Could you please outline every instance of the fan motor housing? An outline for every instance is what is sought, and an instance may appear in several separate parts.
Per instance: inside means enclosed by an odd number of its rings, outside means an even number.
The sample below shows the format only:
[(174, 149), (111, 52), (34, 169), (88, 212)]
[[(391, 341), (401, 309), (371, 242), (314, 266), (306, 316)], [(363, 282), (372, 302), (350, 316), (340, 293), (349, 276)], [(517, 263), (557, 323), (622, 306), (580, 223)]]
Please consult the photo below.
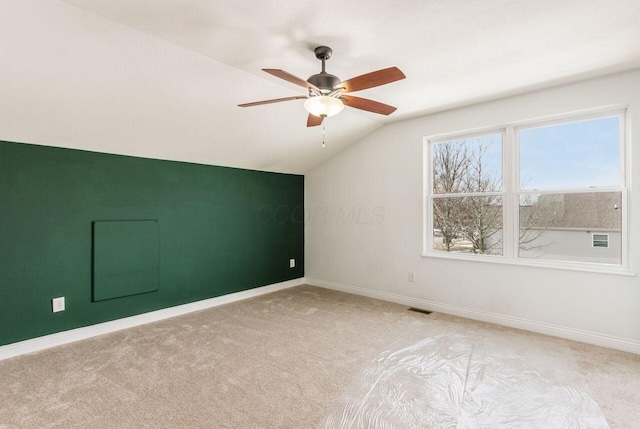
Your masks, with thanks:
[(308, 82), (314, 85), (318, 88), (324, 93), (333, 91), (334, 87), (342, 81), (336, 76), (322, 71), (321, 73), (313, 75), (307, 79), (307, 83)]

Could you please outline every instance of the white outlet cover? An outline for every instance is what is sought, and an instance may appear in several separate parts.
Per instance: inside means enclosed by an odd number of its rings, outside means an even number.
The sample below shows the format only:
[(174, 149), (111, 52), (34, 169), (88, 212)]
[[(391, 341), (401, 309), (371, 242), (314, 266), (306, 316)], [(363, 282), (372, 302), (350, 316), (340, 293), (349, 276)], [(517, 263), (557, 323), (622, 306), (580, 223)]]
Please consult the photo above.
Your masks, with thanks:
[(411, 271), (409, 273), (409, 281), (411, 282), (415, 282), (415, 272)]
[(54, 313), (57, 312), (65, 311), (65, 298), (63, 297), (59, 297), (57, 298), (53, 298), (52, 301), (52, 310)]
[(290, 259), (290, 268), (294, 268), (295, 266), (295, 259)]

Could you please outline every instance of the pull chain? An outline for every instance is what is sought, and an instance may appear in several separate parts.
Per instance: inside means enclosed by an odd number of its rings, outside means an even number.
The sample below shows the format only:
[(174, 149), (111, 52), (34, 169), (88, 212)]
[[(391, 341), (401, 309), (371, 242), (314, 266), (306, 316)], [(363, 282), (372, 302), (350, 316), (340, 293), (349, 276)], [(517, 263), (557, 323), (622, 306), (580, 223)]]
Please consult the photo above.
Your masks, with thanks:
[(323, 119), (322, 126), (322, 136), (323, 140), (322, 141), (322, 146), (324, 149), (325, 145), (325, 122)]

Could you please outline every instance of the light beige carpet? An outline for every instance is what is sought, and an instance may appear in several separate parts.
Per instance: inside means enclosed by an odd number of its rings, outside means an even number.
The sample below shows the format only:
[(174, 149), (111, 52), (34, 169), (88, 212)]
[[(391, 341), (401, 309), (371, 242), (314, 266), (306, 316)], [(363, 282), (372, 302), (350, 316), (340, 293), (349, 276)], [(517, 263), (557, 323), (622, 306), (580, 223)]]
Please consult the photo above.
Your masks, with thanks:
[(455, 428), (498, 427), (596, 427), (637, 428), (640, 421), (640, 356), (439, 314), (422, 315), (395, 304), (307, 286), (303, 286), (11, 359), (0, 361), (0, 428), (224, 428), (419, 427)]

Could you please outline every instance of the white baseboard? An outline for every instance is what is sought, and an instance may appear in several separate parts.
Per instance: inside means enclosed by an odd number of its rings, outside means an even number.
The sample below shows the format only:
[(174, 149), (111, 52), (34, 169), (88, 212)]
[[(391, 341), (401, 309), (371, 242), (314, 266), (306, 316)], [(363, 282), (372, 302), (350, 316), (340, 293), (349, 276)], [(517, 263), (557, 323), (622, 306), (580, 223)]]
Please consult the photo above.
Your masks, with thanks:
[(305, 277), (286, 281), (222, 296), (203, 300), (142, 314), (107, 322), (44, 336), (7, 345), (0, 347), (0, 360), (65, 344), (149, 323), (237, 301), (266, 294), (288, 288), (305, 284)]
[(307, 284), (320, 287), (383, 300), (421, 309), (433, 311), (481, 321), (563, 338), (595, 345), (632, 353), (640, 355), (640, 342), (567, 327), (540, 322), (462, 307), (416, 298), (349, 285), (310, 278), (306, 278)]

